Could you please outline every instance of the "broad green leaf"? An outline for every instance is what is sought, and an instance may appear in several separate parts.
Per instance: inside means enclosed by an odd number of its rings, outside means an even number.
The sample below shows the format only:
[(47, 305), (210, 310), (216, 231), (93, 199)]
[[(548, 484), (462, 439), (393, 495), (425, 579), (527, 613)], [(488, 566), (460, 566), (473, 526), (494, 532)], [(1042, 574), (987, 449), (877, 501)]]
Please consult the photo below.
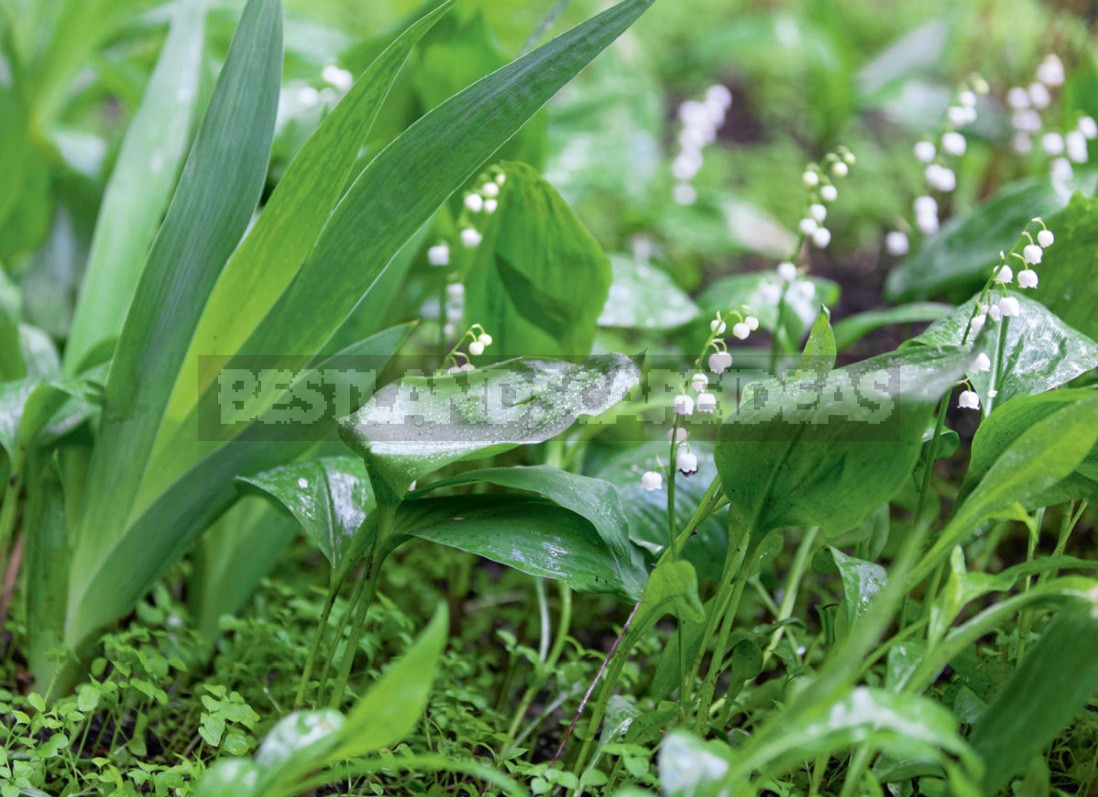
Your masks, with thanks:
[(842, 351), (875, 330), (886, 326), (917, 323), (933, 322), (951, 313), (955, 309), (949, 305), (931, 302), (917, 302), (881, 310), (870, 310), (842, 319), (833, 326), (837, 350)]
[(979, 524), (1018, 505), (1022, 506), (1071, 474), (1098, 443), (1098, 396), (1069, 404), (1052, 415), (1035, 423), (1015, 438), (987, 469), (981, 480), (957, 509), (946, 527), (912, 573), (910, 584), (916, 584), (946, 558), (953, 547), (962, 543)]
[(215, 763), (206, 772), (196, 786), (194, 793), (197, 797), (250, 797), (257, 794), (256, 785), (259, 781), (262, 770), (253, 761), (236, 758), (226, 758)]
[[(567, 82), (636, 20), (655, 0), (626, 0), (464, 90), (416, 121), (365, 168), (341, 199), (312, 250), (293, 280), (262, 316), (244, 318), (240, 344), (213, 351), (198, 346), (197, 354), (270, 355), (273, 368), (288, 352), (317, 352), (369, 290), (405, 242), (430, 219), (437, 209), (459, 188)], [(234, 292), (225, 298), (235, 309), (240, 299)], [(181, 398), (179, 409), (182, 416), (190, 402)]]
[[(648, 442), (635, 446), (614, 447), (611, 454), (595, 464), (590, 474), (614, 484), (620, 497), (629, 525), (630, 540), (649, 553), (653, 561), (668, 545), (667, 490), (651, 491), (643, 489), (640, 478), (644, 471), (658, 467), (660, 461), (668, 462), (670, 445), (663, 442)], [(727, 512), (722, 510), (710, 515), (684, 545), (679, 555), (694, 565), (699, 578), (714, 581), (720, 577), (727, 546)], [(675, 496), (676, 518), (681, 528), (701, 502), (709, 486), (717, 476), (711, 443), (691, 443), (691, 450), (698, 458), (698, 471), (690, 477), (677, 475)]]
[(663, 562), (653, 570), (645, 586), (631, 634), (639, 634), (645, 629), (649, 628), (665, 615), (673, 615), (682, 622), (699, 623), (705, 619), (704, 610), (698, 594), (696, 574), (689, 562), (668, 560)]
[(483, 231), (484, 239), (472, 252), (465, 274), (465, 319), (484, 325), (495, 339), (490, 353), (502, 356), (534, 355), (543, 357), (587, 355), (591, 350), (599, 317), (605, 304), (611, 281), (611, 263), (596, 240), (550, 184), (540, 177), (532, 167), (519, 163), (500, 164), (507, 181), (500, 190), (498, 210), (492, 214), (473, 214), (473, 224)]
[(599, 326), (628, 329), (665, 330), (677, 328), (694, 320), (700, 311), (687, 294), (677, 286), (666, 272), (647, 263), (625, 255), (610, 255), (613, 278), (606, 303), (598, 320)]
[(140, 106), (128, 128), (103, 199), (77, 307), (67, 339), (65, 360), (67, 372), (75, 373), (92, 350), (104, 340), (119, 335), (149, 249), (169, 201), (186, 154), (199, 102), (206, 8), (204, 0), (187, 0), (176, 5), (173, 22)]
[(77, 545), (77, 578), (90, 576), (120, 541), (172, 389), (202, 309), (224, 263), (236, 247), (252, 215), (264, 183), (276, 109), (281, 68), (281, 9), (278, 0), (249, 0), (163, 224), (149, 254), (112, 362)]
[(1093, 655), (1098, 637), (1098, 592), (1091, 592), (1088, 600), (1066, 607), (1059, 612), (1007, 682), (1000, 687), (997, 695), (972, 730), (971, 745), (984, 759), (984, 794), (994, 794), (1003, 790), (1013, 776), (1020, 774), (1026, 762), (1039, 753), (1074, 719), (1084, 712), (1098, 687), (1098, 656)]
[(340, 743), (327, 759), (332, 763), (354, 756), (359, 756), (393, 746), (414, 730), (427, 706), (428, 698), (447, 639), (449, 630), (448, 613), (444, 605), (440, 605), (430, 623), (404, 655), (390, 666), (351, 710), (340, 732)]
[(759, 320), (761, 329), (771, 332), (778, 330), (788, 347), (798, 346), (817, 318), (821, 304), (835, 306), (839, 297), (839, 286), (830, 280), (814, 277), (800, 277), (788, 283), (772, 271), (727, 277), (714, 281), (698, 298), (698, 305), (707, 313), (736, 310), (742, 306), (749, 307)]
[(621, 499), (614, 485), (602, 480), (574, 474), (548, 466), (492, 468), (473, 471), (432, 486), (431, 490), (453, 486), (484, 483), (537, 494), (584, 518), (590, 523), (609, 550), (615, 562), (615, 570), (634, 576), (637, 581), (644, 581), (644, 571), (639, 550), (629, 541), (629, 525)]
[(801, 763), (862, 744), (896, 756), (946, 763), (955, 758), (960, 760), (971, 778), (979, 772), (979, 759), (958, 732), (956, 719), (940, 704), (929, 699), (909, 694), (898, 694), (875, 688), (857, 687), (831, 703), (821, 703), (811, 708), (761, 745), (749, 745), (733, 759), (733, 767), (728, 783), (757, 769), (772, 776), (787, 771)]
[(869, 611), (876, 596), (887, 583), (887, 571), (881, 565), (848, 556), (833, 546), (830, 551), (841, 577), (847, 614), (847, 627), (849, 632), (856, 633), (856, 623), (859, 618)]
[(582, 516), (551, 501), (528, 496), (494, 494), (406, 500), (398, 508), (394, 522), (395, 533), (405, 537), (414, 536), (481, 556), (534, 576), (562, 581), (579, 592), (612, 592), (624, 597), (636, 598), (644, 586), (645, 570), (638, 560), (624, 555), (606, 542), (592, 524)]
[[(254, 325), (268, 313), (302, 268), (351, 177), (359, 153), (393, 81), (414, 46), (452, 5), (448, 0), (403, 32), (362, 74), (346, 97), (337, 105), (290, 164), (252, 230), (222, 271), (196, 330), (171, 398), (167, 422), (178, 423), (190, 412), (207, 379), (197, 365), (201, 355), (228, 355), (236, 352), (250, 334)], [(326, 341), (318, 340), (308, 347), (279, 349), (275, 351), (315, 353)], [(166, 435), (162, 435), (159, 448), (178, 460), (179, 454)], [(362, 338), (379, 330), (376, 326), (362, 331)]]
[(785, 383), (774, 379), (756, 383), (747, 391), (737, 412), (730, 414), (719, 430), (715, 458), (725, 491), (730, 501), (731, 523), (744, 526), (759, 536), (776, 527), (791, 525), (815, 525), (831, 533), (854, 527), (902, 488), (921, 451), (926, 420), (942, 395), (950, 389), (972, 357), (956, 350), (924, 350), (895, 352), (830, 372), (826, 377)]
[(920, 248), (890, 272), (886, 284), (886, 296), (893, 301), (928, 299), (942, 293), (970, 294), (984, 283), (1000, 251), (1012, 249), (1021, 232), (1035, 216), (1048, 217), (1066, 206), (1073, 192), (1079, 189), (1091, 194), (1097, 174), (1091, 172), (1076, 180), (1062, 183), (1045, 178), (1030, 179), (1010, 184), (968, 214), (950, 219), (936, 235), (926, 238)]
[[(1092, 390), (1068, 388), (1032, 396), (1021, 396), (999, 408), (981, 423), (973, 439), (971, 456), (960, 498), (966, 497), (1011, 444), (1031, 426), (1078, 401), (1092, 401), (1098, 398), (1098, 393)], [(1028, 510), (1070, 500), (1085, 499), (1098, 493), (1098, 450), (1092, 449), (1075, 472), (1051, 487), (1049, 492), (1030, 496), (1024, 506)]]
[(453, 462), (489, 456), (521, 445), (543, 442), (569, 428), (581, 415), (598, 415), (615, 404), (636, 384), (640, 373), (634, 361), (622, 355), (601, 355), (575, 363), (534, 360), (514, 360), (460, 374), (405, 378), (378, 391), (360, 411), (341, 422), (341, 436), (365, 461), (380, 503), (391, 503), (403, 496), (411, 483)]
[(255, 755), (255, 763), (263, 770), (263, 780), (268, 784), (273, 780), (287, 780), (316, 767), (339, 742), (339, 737), (346, 723), (342, 714), (330, 708), (310, 711), (296, 711), (282, 718), (267, 734)]
[(327, 457), (293, 463), (238, 480), (272, 499), (296, 518), (311, 539), (315, 542), (334, 569), (338, 569), (347, 546), (374, 505), (373, 495), (363, 462), (359, 458), (348, 457)]
[[(1019, 301), (1020, 315), (1002, 319), (1003, 334), (999, 324), (988, 318), (976, 347), (988, 353), (993, 363), (993, 373), (970, 373), (969, 378), (985, 404), (994, 372), (997, 395), (993, 402), (999, 406), (1016, 396), (1038, 394), (1064, 384), (1098, 366), (1098, 343), (1068, 326), (1040, 303), (1020, 293), (1012, 292), (1011, 296)], [(906, 344), (904, 348), (924, 347), (960, 346), (978, 301), (977, 297), (958, 307), (954, 312), (931, 325), (926, 331)], [(973, 336), (969, 335), (969, 344), (973, 343)]]
[(830, 323), (830, 312), (826, 306), (821, 306), (817, 317), (810, 331), (803, 350), (802, 359), (798, 367), (798, 373), (807, 376), (813, 374), (824, 376), (834, 368), (837, 353), (835, 336)]
[(1077, 193), (1065, 209), (1045, 221), (1056, 237), (1054, 244), (1045, 251), (1041, 264), (1038, 268), (1039, 284), (1033, 295), (1067, 324), (1093, 339), (1098, 339), (1098, 315), (1093, 310), (1098, 301), (1098, 283), (1094, 278), (1098, 264), (1098, 256), (1092, 244), (1098, 234), (1098, 199), (1089, 199)]

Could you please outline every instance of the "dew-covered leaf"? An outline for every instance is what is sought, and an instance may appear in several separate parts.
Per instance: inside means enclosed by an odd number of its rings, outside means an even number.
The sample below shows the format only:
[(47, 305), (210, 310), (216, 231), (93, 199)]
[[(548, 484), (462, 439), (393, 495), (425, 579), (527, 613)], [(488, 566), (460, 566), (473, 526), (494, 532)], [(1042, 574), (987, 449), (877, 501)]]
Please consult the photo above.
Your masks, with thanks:
[(608, 298), (598, 321), (599, 326), (628, 329), (659, 330), (673, 329), (688, 323), (696, 318), (700, 310), (687, 294), (677, 286), (666, 272), (650, 264), (626, 255), (610, 255), (613, 277)]

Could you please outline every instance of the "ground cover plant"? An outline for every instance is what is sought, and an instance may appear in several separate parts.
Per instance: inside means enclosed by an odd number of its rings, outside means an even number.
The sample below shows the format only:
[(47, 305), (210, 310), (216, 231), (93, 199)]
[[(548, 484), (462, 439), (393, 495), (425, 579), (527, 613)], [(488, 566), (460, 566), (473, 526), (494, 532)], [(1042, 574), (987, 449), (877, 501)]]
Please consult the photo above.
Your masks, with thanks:
[(778, 3), (647, 0), (549, 2), (277, 0), (0, 0), (0, 573), (0, 795), (542, 794), (615, 796), (1093, 794), (1098, 788), (1098, 429), (1096, 281), (1098, 61), (1086, 11), (1016, 0), (996, 4), (904, 3)]

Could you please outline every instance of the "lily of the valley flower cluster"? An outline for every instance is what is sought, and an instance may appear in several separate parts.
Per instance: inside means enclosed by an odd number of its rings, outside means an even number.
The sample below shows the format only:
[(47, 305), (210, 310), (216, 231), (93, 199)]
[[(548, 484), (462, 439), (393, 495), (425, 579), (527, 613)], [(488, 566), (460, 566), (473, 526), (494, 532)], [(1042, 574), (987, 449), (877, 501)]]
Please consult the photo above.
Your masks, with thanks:
[(855, 162), (855, 157), (847, 148), (840, 146), (834, 151), (827, 154), (819, 164), (810, 164), (802, 174), (802, 182), (807, 191), (807, 205), (805, 214), (798, 224), (798, 228), (803, 240), (809, 241), (817, 248), (826, 248), (831, 240), (831, 231), (824, 225), (828, 215), (827, 206), (838, 198), (837, 180), (844, 178), (849, 174), (849, 169)]
[(1048, 54), (1037, 68), (1034, 81), (1027, 86), (1013, 86), (1007, 93), (1007, 104), (1012, 110), (1011, 118), (1014, 129), (1013, 147), (1018, 154), (1027, 155), (1035, 149), (1035, 141), (1039, 140), (1041, 151), (1051, 159), (1050, 169), (1053, 180), (1066, 181), (1073, 177), (1073, 164), (1086, 164), (1089, 158), (1087, 141), (1098, 137), (1098, 125), (1092, 117), (1084, 116), (1078, 119), (1074, 128), (1067, 130), (1046, 127), (1043, 115), (1047, 113), (1053, 118), (1059, 118), (1054, 106), (1065, 77), (1063, 64), (1055, 54)]
[[(472, 324), (447, 355), (445, 362), (447, 366), (447, 373), (451, 375), (473, 370), (475, 367), (471, 361), (472, 357), (484, 354), (485, 349), (493, 343), (493, 339), (480, 324)], [(469, 340), (466, 352), (460, 349)]]
[[(458, 223), (459, 237), (462, 249), (471, 250), (479, 246), (483, 239), (483, 234), (477, 229), (476, 221), (484, 215), (490, 215), (496, 212), (502, 187), (506, 184), (506, 175), (502, 170), (488, 175), (477, 189), (466, 194), (463, 200), (463, 209)], [(462, 320), (464, 311), (464, 287), (459, 280), (446, 285), (443, 307), (444, 319), (443, 335), (451, 337)], [(447, 241), (441, 241), (427, 249), (427, 262), (434, 267), (446, 267), (451, 265), (453, 260), (451, 246)]]
[[(980, 333), (989, 318), (994, 322), (1021, 314), (1021, 306), (1017, 299), (1007, 293), (1007, 288), (1016, 278), (1021, 289), (1037, 288), (1039, 277), (1034, 267), (1042, 263), (1044, 251), (1054, 243), (1055, 237), (1041, 218), (1033, 218), (1032, 223), (1041, 226), (1035, 236), (1027, 229), (1023, 231), (1019, 240), (1022, 245), (1021, 253), (1012, 250), (1009, 257), (1004, 252), (1000, 252), (998, 263), (993, 267), (991, 276), (983, 289), (974, 314), (969, 323), (964, 340), (968, 341)], [(958, 408), (980, 410), (979, 396), (970, 383), (958, 396)], [(977, 357), (972, 367), (972, 371), (979, 373), (992, 371), (992, 363), (988, 355), (981, 352)], [(1016, 275), (1010, 264), (1011, 258), (1018, 260), (1021, 267)], [(995, 398), (996, 392), (993, 385), (989, 390), (989, 397)], [(995, 298), (995, 292), (1001, 292), (1001, 297)]]
[(724, 123), (727, 112), (732, 103), (732, 95), (728, 88), (719, 83), (708, 87), (703, 100), (688, 100), (679, 107), (679, 118), (683, 126), (678, 137), (679, 150), (672, 163), (672, 173), (676, 182), (673, 191), (673, 199), (680, 205), (691, 205), (697, 200), (697, 192), (692, 182), (702, 166), (704, 148), (715, 141), (718, 131)]

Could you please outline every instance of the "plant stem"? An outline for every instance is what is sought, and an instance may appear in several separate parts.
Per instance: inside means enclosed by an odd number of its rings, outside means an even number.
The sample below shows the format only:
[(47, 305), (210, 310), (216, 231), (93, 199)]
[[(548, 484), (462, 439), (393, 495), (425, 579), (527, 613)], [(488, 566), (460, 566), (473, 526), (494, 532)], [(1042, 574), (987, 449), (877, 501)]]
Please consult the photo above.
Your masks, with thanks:
[[(776, 619), (779, 624), (791, 616), (795, 605), (799, 589), (800, 582), (803, 577), (819, 528), (813, 527), (807, 531), (798, 548), (787, 579), (786, 586)], [(783, 625), (774, 631), (769, 644), (764, 652), (762, 668), (764, 670), (771, 656), (779, 643), (785, 629)]]
[(304, 707), (305, 697), (309, 682), (331, 613), (337, 598), (339, 586), (334, 581), (330, 583), (328, 591), (308, 653), (300, 682), (293, 703), (295, 710)]

